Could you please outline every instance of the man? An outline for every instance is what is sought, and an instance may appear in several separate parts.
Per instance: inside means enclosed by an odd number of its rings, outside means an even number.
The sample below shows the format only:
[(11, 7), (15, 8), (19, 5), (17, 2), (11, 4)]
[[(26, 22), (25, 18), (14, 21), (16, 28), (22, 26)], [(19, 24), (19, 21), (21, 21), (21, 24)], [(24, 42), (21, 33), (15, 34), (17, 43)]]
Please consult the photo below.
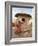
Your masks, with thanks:
[(16, 33), (20, 33), (21, 31), (21, 22), (19, 21), (17, 21), (15, 26), (16, 28)]

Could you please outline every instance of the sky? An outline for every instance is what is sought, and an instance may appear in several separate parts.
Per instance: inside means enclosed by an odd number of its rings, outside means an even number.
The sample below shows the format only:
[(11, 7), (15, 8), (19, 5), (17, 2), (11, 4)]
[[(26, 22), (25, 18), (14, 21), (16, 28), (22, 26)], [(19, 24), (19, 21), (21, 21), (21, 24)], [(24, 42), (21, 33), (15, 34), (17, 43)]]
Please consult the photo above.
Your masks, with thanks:
[(18, 13), (24, 13), (32, 15), (32, 8), (21, 8), (15, 7), (13, 8), (12, 9), (12, 18), (14, 19), (15, 18), (15, 14)]

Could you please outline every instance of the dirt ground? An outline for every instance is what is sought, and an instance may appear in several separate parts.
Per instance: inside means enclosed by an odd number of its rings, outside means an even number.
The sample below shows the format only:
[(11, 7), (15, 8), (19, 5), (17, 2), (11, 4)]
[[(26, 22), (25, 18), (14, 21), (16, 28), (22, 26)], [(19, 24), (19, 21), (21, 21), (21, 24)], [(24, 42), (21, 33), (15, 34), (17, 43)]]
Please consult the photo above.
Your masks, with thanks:
[(17, 33), (15, 32), (15, 28), (12, 27), (12, 38), (23, 38), (28, 37), (32, 37), (32, 27), (28, 26), (27, 30), (26, 28), (25, 30), (27, 31), (23, 31), (19, 33)]

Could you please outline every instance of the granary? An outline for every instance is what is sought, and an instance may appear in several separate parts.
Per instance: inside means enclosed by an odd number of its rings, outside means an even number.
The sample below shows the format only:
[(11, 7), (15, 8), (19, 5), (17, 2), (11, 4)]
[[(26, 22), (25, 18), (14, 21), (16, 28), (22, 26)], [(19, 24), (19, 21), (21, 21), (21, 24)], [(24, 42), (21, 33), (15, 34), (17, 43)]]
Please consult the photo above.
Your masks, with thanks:
[(22, 13), (17, 13), (15, 16), (18, 20), (19, 21), (23, 23), (22, 25), (21, 23), (21, 30), (24, 31), (32, 30), (32, 16), (28, 14)]

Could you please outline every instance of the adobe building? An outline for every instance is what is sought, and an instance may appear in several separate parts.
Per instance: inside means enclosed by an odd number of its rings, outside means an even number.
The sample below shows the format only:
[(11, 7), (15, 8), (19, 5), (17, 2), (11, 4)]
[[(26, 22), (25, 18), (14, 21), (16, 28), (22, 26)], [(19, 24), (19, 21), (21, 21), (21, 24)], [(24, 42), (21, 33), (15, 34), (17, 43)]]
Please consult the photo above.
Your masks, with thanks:
[(28, 14), (22, 13), (18, 13), (14, 16), (17, 17), (18, 21), (22, 22), (24, 24), (21, 25), (22, 31), (24, 31), (31, 30), (32, 26), (32, 21), (31, 23), (32, 19), (32, 16)]

